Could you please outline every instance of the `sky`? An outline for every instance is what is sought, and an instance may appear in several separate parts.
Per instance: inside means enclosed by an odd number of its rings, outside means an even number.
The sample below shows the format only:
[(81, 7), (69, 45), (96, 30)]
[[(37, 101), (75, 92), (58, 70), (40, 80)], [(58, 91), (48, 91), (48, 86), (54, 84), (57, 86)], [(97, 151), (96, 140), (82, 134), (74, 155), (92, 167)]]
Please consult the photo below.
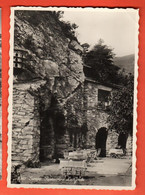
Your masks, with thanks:
[(106, 9), (104, 12), (103, 9), (96, 9), (90, 10), (92, 11), (86, 9), (80, 10), (74, 9), (76, 10), (64, 11), (64, 13), (63, 20), (68, 21), (72, 22), (70, 23), (75, 23), (79, 26), (76, 31), (77, 31), (77, 35), (78, 39), (81, 44), (86, 43), (90, 44), (92, 48), (94, 46), (93, 45), (97, 43), (100, 38), (104, 40), (104, 44), (105, 44), (112, 48), (114, 53), (118, 56), (130, 55), (135, 53), (135, 42), (137, 34), (137, 26), (138, 22), (137, 11), (133, 9)]

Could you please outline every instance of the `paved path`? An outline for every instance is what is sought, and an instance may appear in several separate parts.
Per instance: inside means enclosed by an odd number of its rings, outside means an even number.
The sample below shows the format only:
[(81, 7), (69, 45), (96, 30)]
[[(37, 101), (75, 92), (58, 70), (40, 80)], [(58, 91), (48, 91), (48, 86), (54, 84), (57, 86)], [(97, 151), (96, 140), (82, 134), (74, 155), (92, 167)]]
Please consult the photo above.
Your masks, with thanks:
[[(129, 173), (128, 171), (131, 164), (131, 160), (127, 159), (111, 159), (107, 158), (102, 160), (97, 160), (96, 162), (92, 163), (89, 164), (87, 170), (87, 176), (86, 178), (79, 181), (79, 185), (99, 185), (112, 186), (110, 185), (119, 186), (130, 186), (131, 184), (131, 167)], [(74, 179), (64, 180), (61, 176), (61, 171), (59, 168), (59, 164), (53, 164), (49, 165), (47, 164), (43, 164), (41, 168), (26, 168), (21, 176), (21, 179), (22, 183), (27, 184), (51, 184), (74, 185)]]
[(127, 170), (129, 167), (131, 163), (131, 161), (127, 159), (115, 159), (111, 158), (113, 159), (105, 158), (107, 159), (99, 160), (95, 163), (90, 163), (88, 169), (87, 167), (88, 172), (92, 172), (103, 175), (111, 175), (124, 174)]

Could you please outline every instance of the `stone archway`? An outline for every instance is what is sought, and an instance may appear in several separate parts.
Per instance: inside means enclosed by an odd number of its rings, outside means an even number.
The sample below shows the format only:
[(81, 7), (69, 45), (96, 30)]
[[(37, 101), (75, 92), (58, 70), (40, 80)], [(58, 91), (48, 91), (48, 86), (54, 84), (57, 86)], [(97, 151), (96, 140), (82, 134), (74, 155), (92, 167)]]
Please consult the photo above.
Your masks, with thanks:
[(41, 110), (41, 114), (40, 133), (40, 161), (43, 161), (53, 159), (58, 159), (58, 158), (63, 156), (63, 151), (66, 146), (65, 133), (66, 133), (65, 122), (65, 117), (63, 112), (64, 111), (60, 109), (58, 104), (56, 98), (52, 96), (50, 106), (46, 109), (48, 110)]
[(106, 127), (101, 127), (96, 134), (96, 147), (98, 154), (99, 157), (106, 157), (106, 144), (108, 133), (108, 131)]

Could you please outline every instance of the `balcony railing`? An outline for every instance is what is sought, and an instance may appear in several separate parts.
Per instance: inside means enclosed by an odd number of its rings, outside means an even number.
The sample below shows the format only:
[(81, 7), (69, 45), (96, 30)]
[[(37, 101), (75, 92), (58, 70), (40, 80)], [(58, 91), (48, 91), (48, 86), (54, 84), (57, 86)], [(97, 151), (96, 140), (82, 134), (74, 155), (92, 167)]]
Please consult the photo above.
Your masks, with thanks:
[(20, 49), (14, 49), (14, 68), (20, 68), (24, 69), (26, 66), (28, 60), (28, 56), (27, 58), (28, 55), (28, 52), (26, 50)]

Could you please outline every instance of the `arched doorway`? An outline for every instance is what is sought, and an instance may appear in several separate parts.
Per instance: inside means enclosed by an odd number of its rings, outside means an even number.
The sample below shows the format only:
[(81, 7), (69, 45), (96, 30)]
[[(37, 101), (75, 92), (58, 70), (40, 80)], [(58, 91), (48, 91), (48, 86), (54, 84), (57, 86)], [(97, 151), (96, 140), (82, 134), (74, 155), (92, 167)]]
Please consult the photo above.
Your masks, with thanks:
[(99, 157), (106, 157), (106, 144), (108, 133), (108, 131), (106, 127), (101, 127), (96, 134), (96, 141), (95, 139), (96, 143), (96, 149)]
[(63, 157), (63, 148), (65, 148), (66, 141), (65, 140), (65, 130), (66, 132), (65, 123), (65, 117), (63, 111), (64, 110), (59, 109), (59, 107), (56, 98), (52, 96), (51, 100), (51, 104), (49, 108), (46, 110), (41, 110), (41, 115), (40, 113), (41, 118), (40, 129), (40, 161), (45, 161), (53, 159), (57, 159), (61, 157)]

